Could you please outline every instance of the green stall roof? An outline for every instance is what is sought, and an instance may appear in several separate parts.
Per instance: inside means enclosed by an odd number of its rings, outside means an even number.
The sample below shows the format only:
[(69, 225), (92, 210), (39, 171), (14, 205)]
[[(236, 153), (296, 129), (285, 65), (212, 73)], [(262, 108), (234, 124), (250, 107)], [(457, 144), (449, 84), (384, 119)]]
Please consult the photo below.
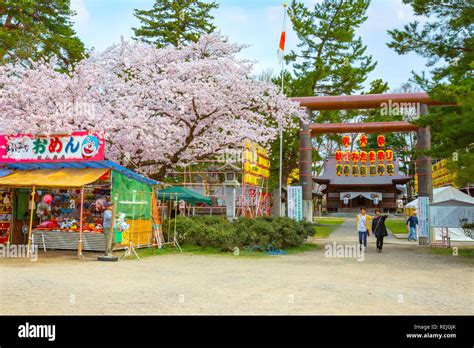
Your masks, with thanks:
[(172, 186), (157, 192), (157, 199), (160, 200), (170, 201), (171, 200), (183, 200), (189, 204), (194, 205), (197, 203), (203, 203), (211, 205), (212, 201), (210, 197), (207, 197), (195, 191), (179, 186)]

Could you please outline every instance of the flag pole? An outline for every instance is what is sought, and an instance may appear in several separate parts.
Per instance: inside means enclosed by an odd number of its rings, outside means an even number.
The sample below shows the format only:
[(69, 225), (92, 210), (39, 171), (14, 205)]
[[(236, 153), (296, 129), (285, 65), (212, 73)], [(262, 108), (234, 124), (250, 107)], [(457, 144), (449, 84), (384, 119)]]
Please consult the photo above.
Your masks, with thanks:
[[(281, 91), (284, 95), (284, 62), (285, 64), (284, 57), (284, 45), (286, 37), (286, 27), (285, 29), (286, 21), (286, 9), (287, 5), (285, 2), (283, 5), (284, 9), (283, 26), (280, 42), (281, 62)], [(283, 216), (282, 213), (282, 176), (283, 154), (283, 132), (282, 125), (280, 125), (279, 135), (280, 139), (280, 147), (279, 170), (279, 217)]]

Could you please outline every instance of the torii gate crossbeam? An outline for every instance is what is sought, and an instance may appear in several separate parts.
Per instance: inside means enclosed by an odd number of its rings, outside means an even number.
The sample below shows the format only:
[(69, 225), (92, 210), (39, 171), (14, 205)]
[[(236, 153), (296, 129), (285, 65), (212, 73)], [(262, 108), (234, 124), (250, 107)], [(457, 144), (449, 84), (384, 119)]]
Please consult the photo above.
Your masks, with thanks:
[[(303, 190), (303, 215), (306, 220), (313, 221), (312, 183), (312, 150), (311, 137), (317, 134), (363, 132), (369, 133), (384, 132), (404, 132), (417, 131), (417, 148), (418, 152), (417, 171), (419, 179), (418, 184), (419, 197), (429, 197), (430, 203), (432, 199), (432, 184), (431, 159), (419, 150), (430, 148), (431, 141), (429, 127), (419, 127), (411, 123), (402, 121), (400, 122), (343, 123), (335, 124), (304, 124), (300, 133), (300, 161), (299, 166), (300, 184)], [(443, 106), (452, 105), (433, 100), (424, 92), (418, 93), (375, 94), (344, 96), (320, 96), (291, 98), (309, 111), (337, 110), (369, 109), (399, 107), (414, 107), (422, 114), (428, 114), (428, 106)], [(424, 242), (420, 238), (420, 243)]]

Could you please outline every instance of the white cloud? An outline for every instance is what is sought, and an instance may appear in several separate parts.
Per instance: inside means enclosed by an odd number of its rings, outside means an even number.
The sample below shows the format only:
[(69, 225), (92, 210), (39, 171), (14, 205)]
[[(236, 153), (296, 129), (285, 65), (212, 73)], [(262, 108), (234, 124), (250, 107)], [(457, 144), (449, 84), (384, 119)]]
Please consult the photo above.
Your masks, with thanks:
[(90, 14), (85, 4), (84, 0), (72, 0), (71, 3), (71, 9), (76, 12), (76, 14), (73, 18), (73, 20), (77, 26), (80, 26), (86, 24), (90, 19)]
[(241, 7), (233, 6), (232, 7), (228, 7), (220, 11), (219, 15), (223, 16), (225, 21), (228, 21), (230, 25), (231, 24), (246, 24), (248, 21), (250, 16), (247, 10)]

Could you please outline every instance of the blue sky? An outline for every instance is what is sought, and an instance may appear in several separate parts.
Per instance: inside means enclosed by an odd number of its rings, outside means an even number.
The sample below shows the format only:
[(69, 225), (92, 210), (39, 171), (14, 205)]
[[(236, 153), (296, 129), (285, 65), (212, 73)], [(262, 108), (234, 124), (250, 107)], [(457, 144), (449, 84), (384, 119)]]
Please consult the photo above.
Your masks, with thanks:
[[(215, 24), (221, 32), (229, 37), (231, 41), (251, 45), (241, 53), (242, 57), (256, 61), (254, 68), (255, 74), (267, 69), (272, 69), (277, 74), (280, 69), (276, 55), (282, 25), (283, 13), (283, 1), (277, 0), (219, 0), (220, 8), (212, 12), (215, 18)], [(409, 79), (412, 70), (419, 72), (426, 70), (425, 59), (415, 54), (400, 56), (385, 45), (389, 40), (387, 29), (399, 28), (415, 19), (410, 6), (402, 4), (402, 0), (373, 0), (367, 13), (368, 19), (358, 31), (368, 51), (378, 63), (376, 68), (369, 76), (367, 83), (376, 78), (381, 78), (389, 82), (390, 88), (396, 88)], [(133, 16), (133, 8), (148, 9), (153, 6), (154, 0), (71, 0), (72, 7), (77, 13), (73, 20), (78, 35), (89, 49), (93, 47), (98, 50), (102, 50), (114, 43), (120, 42), (120, 35), (127, 39), (131, 38), (133, 34), (132, 27), (138, 27), (140, 22)], [(296, 35), (288, 24), (287, 43), (287, 50), (295, 49), (297, 42)], [(320, 0), (304, 0), (310, 6)]]

